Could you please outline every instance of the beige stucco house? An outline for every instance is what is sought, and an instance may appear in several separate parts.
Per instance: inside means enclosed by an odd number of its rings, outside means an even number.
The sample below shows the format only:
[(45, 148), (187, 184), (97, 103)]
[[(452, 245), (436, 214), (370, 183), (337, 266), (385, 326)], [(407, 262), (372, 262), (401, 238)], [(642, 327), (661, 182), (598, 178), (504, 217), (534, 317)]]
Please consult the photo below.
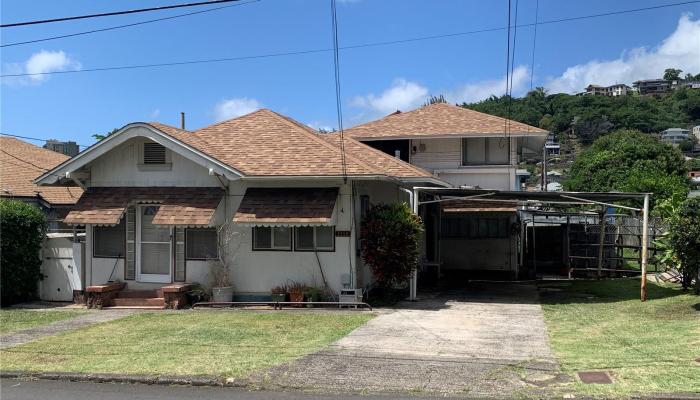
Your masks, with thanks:
[(232, 267), (231, 280), (237, 299), (256, 299), (268, 297), (272, 287), (292, 281), (329, 287), (337, 292), (343, 287), (362, 288), (371, 283), (370, 273), (362, 264), (358, 249), (358, 233), (362, 214), (370, 204), (409, 201), (405, 189), (417, 186), (450, 186), (431, 173), (347, 137), (341, 142), (339, 135), (325, 135), (282, 115), (263, 109), (238, 118), (218, 123), (195, 131), (188, 131), (157, 123), (132, 123), (39, 177), (35, 182), (41, 185), (76, 185), (86, 190), (64, 222), (86, 227), (84, 286), (102, 285), (109, 281), (125, 281), (129, 289), (150, 290), (178, 283), (209, 283), (209, 259), (216, 257), (217, 232), (227, 231), (224, 255)]

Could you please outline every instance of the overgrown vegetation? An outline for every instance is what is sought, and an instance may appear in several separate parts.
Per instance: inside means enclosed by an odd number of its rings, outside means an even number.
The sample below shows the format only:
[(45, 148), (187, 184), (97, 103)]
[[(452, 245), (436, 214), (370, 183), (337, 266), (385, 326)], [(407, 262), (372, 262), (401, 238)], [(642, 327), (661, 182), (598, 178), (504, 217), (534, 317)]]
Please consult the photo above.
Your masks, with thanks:
[(572, 165), (564, 185), (565, 190), (580, 191), (617, 191), (653, 193), (652, 201), (657, 202), (675, 198), (684, 198), (689, 190), (689, 180), (686, 175), (687, 171), (682, 154), (677, 150), (661, 143), (655, 137), (631, 130), (620, 130), (597, 139), (592, 145), (578, 156)]
[(603, 370), (610, 374), (614, 383), (610, 385), (594, 385), (581, 383), (576, 379), (558, 388), (562, 393), (609, 398), (627, 397), (633, 394), (646, 394), (678, 392), (700, 393), (700, 380), (698, 376), (697, 351), (700, 346), (700, 326), (698, 297), (684, 292), (677, 286), (667, 286), (648, 282), (648, 299), (645, 303), (639, 300), (640, 282), (638, 278), (603, 281), (546, 282), (540, 285), (544, 313), (551, 345), (565, 374), (573, 375), (580, 371)]
[(677, 211), (670, 219), (670, 228), (668, 238), (669, 245), (673, 250), (674, 256), (678, 263), (678, 268), (682, 276), (682, 284), (685, 289), (689, 288), (693, 279), (696, 281), (696, 293), (700, 295), (700, 198), (691, 198), (684, 201), (680, 206)]
[(571, 132), (584, 145), (590, 144), (603, 134), (620, 129), (632, 129), (647, 133), (657, 133), (671, 127), (686, 127), (700, 122), (700, 90), (684, 88), (659, 96), (643, 96), (634, 94), (616, 97), (586, 95), (580, 96), (564, 94), (549, 95), (544, 88), (538, 87), (522, 98), (493, 97), (476, 103), (465, 103), (461, 106), (478, 111), (505, 117), (545, 129), (561, 137), (564, 132)]
[(38, 283), (42, 277), (40, 270), (41, 264), (40, 252), (47, 225), (45, 217), (41, 210), (21, 201), (0, 199), (0, 253), (1, 277), (0, 284), (1, 302), (3, 306), (36, 298)]
[(396, 284), (404, 283), (409, 279), (412, 272), (418, 265), (420, 254), (420, 240), (423, 229), (423, 224), (419, 217), (413, 214), (409, 206), (405, 203), (398, 204), (380, 205), (373, 206), (362, 223), (360, 238), (363, 260), (371, 269), (378, 286), (389, 287)]

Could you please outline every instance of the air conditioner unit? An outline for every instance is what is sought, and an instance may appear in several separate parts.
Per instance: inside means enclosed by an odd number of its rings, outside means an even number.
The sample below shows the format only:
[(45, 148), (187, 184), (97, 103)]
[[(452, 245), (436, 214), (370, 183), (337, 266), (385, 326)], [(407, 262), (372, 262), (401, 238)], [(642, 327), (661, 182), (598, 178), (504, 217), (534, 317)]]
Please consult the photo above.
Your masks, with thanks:
[(358, 303), (362, 302), (363, 298), (363, 289), (340, 289), (339, 300), (341, 308), (343, 303)]

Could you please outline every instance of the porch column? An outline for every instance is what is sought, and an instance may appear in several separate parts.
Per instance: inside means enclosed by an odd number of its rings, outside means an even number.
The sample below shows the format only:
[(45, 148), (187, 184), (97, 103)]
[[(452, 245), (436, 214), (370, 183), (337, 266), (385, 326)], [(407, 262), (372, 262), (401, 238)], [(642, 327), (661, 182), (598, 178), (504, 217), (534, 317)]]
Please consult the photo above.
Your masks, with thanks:
[[(409, 301), (416, 301), (417, 297), (417, 275), (418, 271), (414, 267), (409, 284)], [(419, 207), (419, 202), (418, 200), (419, 190), (414, 187), (412, 196), (410, 198), (412, 208), (415, 215), (418, 215)]]
[(641, 261), (641, 281), (640, 298), (642, 302), (646, 301), (647, 293), (647, 271), (648, 249), (648, 225), (649, 203), (649, 194), (645, 194), (642, 212), (643, 221), (642, 228), (642, 238)]

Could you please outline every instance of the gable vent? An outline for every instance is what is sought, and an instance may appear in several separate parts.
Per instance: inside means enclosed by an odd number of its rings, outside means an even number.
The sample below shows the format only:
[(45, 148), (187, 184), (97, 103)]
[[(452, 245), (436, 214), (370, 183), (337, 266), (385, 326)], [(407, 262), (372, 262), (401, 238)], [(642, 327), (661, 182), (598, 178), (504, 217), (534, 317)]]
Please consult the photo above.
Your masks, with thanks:
[(166, 164), (166, 151), (165, 147), (160, 144), (156, 143), (148, 143), (144, 143), (144, 157), (143, 164)]

